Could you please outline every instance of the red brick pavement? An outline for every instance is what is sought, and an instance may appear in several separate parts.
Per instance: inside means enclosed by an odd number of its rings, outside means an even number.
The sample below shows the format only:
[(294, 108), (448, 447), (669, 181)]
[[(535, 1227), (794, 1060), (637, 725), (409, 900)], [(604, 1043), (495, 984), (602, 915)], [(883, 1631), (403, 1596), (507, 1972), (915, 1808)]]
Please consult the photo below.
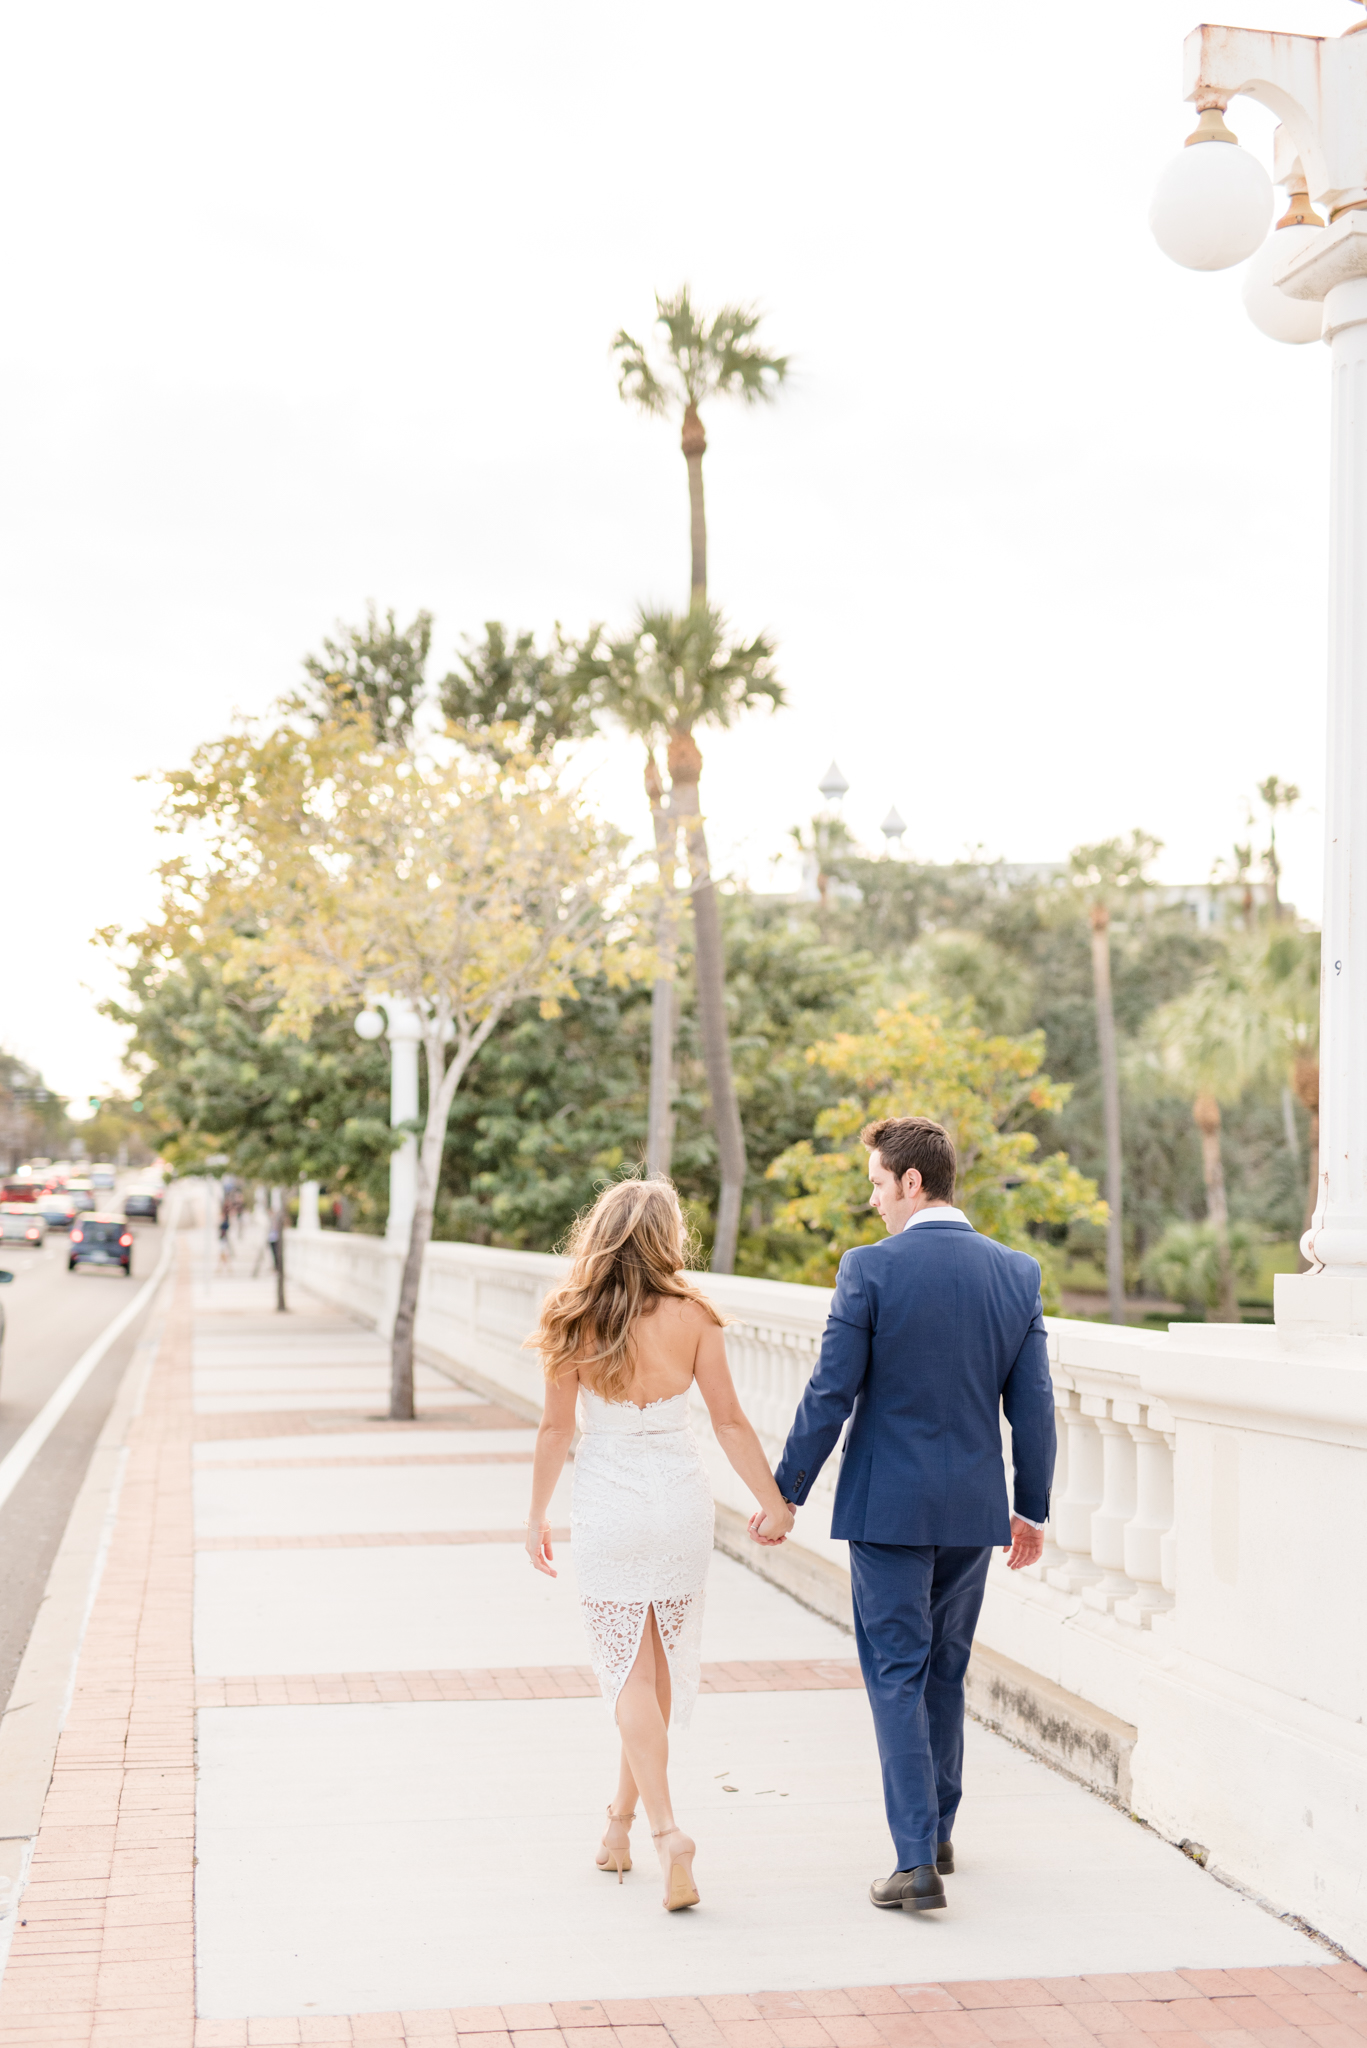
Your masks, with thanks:
[[(199, 1678), (196, 1682), (196, 1705), (201, 1708), (270, 1705), (370, 1704), (379, 1701), (459, 1701), (505, 1699), (597, 1697), (598, 1688), (590, 1666), (568, 1666), (335, 1674), (313, 1674)], [(704, 1663), (700, 1687), (702, 1693), (801, 1691), (860, 1688), (863, 1680), (855, 1663), (789, 1660), (782, 1662)]]
[(1350, 1962), (1325, 1966), (1151, 1973), (1056, 1979), (916, 1984), (817, 1991), (544, 2003), (326, 2017), (198, 2021), (193, 2048), (293, 2048), (293, 2044), (460, 2044), (460, 2048), (972, 2048), (1002, 2042), (1103, 2041), (1102, 2048), (1148, 2048), (1159, 2035), (1165, 2048), (1360, 2048), (1367, 2037), (1367, 1972)]

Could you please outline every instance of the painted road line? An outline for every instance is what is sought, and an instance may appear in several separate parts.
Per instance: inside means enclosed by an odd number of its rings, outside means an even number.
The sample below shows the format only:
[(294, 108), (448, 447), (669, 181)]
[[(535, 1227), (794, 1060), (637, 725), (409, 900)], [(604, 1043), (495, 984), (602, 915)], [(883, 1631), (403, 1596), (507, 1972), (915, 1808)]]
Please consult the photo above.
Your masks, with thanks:
[(132, 1300), (85, 1351), (0, 1462), (0, 1508), (5, 1504), (70, 1406), (113, 1345), (151, 1301), (168, 1273), (176, 1241), (176, 1213), (171, 1209), (165, 1229), (165, 1240), (156, 1270)]

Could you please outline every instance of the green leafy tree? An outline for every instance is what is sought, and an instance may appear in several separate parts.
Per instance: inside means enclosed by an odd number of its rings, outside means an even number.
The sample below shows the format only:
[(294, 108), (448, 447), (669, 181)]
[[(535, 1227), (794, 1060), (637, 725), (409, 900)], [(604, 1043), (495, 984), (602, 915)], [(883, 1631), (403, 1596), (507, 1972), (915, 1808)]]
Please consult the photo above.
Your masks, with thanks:
[(143, 1116), (163, 1154), (182, 1172), (197, 1171), (208, 1158), (223, 1154), (240, 1177), (279, 1187), (315, 1179), (347, 1198), (361, 1224), (376, 1230), (383, 1222), (388, 1160), (398, 1135), (389, 1128), (389, 1065), (386, 1047), (359, 1040), (353, 1028), (355, 1005), (316, 1014), (307, 1040), (276, 1030), (280, 1003), (268, 984), (225, 976), (224, 963), (181, 927), (150, 926), (125, 938), (113, 930), (104, 936), (122, 951), (126, 997), (103, 1004), (103, 1012), (129, 1031), (128, 1066), (140, 1076)]
[(691, 571), (690, 607), (706, 605), (708, 592), (706, 527), (702, 463), (707, 443), (700, 409), (713, 397), (733, 397), (748, 405), (772, 402), (787, 377), (790, 358), (769, 353), (757, 340), (762, 317), (755, 308), (739, 305), (723, 306), (709, 319), (695, 308), (686, 283), (671, 299), (656, 298), (656, 323), (663, 346), (654, 354), (622, 328), (613, 339), (612, 350), (617, 359), (620, 394), (624, 401), (655, 417), (682, 411), (681, 447), (687, 464), (690, 508)]
[(67, 1113), (67, 1099), (47, 1087), (40, 1072), (9, 1052), (0, 1049), (0, 1149), (5, 1155), (6, 1170), (12, 1170), (35, 1155), (52, 1159), (62, 1155), (72, 1135)]
[(843, 1033), (812, 1048), (807, 1057), (843, 1087), (840, 1100), (817, 1117), (817, 1133), (830, 1147), (821, 1151), (806, 1139), (789, 1148), (770, 1168), (771, 1176), (791, 1193), (782, 1218), (817, 1239), (798, 1276), (812, 1284), (831, 1284), (843, 1250), (881, 1237), (884, 1225), (869, 1209), (867, 1155), (857, 1135), (866, 1122), (885, 1116), (927, 1115), (945, 1124), (955, 1144), (960, 1167), (956, 1199), (982, 1232), (1040, 1257), (1051, 1304), (1057, 1293), (1048, 1246), (1035, 1239), (1030, 1226), (1063, 1226), (1075, 1220), (1105, 1221), (1095, 1184), (1073, 1169), (1064, 1153), (1038, 1159), (1038, 1139), (1019, 1125), (1023, 1110), (1058, 1107), (1064, 1092), (1042, 1072), (1043, 1034), (1017, 1039), (988, 1035), (959, 1015), (938, 1016), (912, 999), (878, 1013), (872, 1033)]
[[(391, 1341), (391, 1415), (402, 1420), (413, 1413), (413, 1331), (423, 1254), (430, 1239), (450, 1108), (465, 1075), (504, 1016), (519, 1002), (535, 999), (549, 1010), (574, 999), (576, 972), (631, 972), (619, 836), (536, 763), (506, 763), (450, 744), (434, 750), (379, 744), (369, 719), (353, 715), (305, 731), (290, 719), (259, 735), (243, 728), (199, 750), (188, 770), (169, 777), (168, 817), (193, 829), (196, 853), (167, 864), (168, 917), (224, 946), (227, 978), (264, 982), (280, 1001), (270, 1030), (307, 1038), (318, 1012), (380, 991), (411, 1006), (421, 1030), (427, 1086), (414, 1212)], [(253, 927), (241, 930), (242, 902), (252, 904)]]

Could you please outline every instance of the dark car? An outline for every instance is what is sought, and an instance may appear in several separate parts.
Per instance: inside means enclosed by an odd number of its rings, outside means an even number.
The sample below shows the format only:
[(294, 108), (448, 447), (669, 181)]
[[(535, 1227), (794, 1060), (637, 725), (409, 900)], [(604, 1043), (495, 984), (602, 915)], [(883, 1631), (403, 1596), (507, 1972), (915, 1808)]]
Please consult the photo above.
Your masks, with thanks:
[(157, 1191), (144, 1189), (131, 1191), (125, 1198), (123, 1206), (125, 1218), (129, 1219), (140, 1218), (157, 1222), (162, 1197)]
[(70, 1231), (68, 1269), (73, 1270), (80, 1264), (120, 1266), (126, 1275), (130, 1275), (133, 1238), (125, 1220), (114, 1215), (97, 1212), (80, 1216)]

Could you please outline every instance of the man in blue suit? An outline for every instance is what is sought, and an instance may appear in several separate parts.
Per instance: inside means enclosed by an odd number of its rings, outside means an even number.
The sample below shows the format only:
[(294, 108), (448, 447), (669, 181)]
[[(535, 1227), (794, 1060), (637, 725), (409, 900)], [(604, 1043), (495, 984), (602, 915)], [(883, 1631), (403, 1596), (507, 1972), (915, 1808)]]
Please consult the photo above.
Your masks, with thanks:
[[(952, 1829), (961, 1794), (965, 1676), (993, 1544), (1007, 1548), (1012, 1570), (1038, 1560), (1055, 1459), (1054, 1409), (1036, 1260), (980, 1235), (953, 1202), (957, 1160), (948, 1133), (929, 1119), (905, 1116), (866, 1126), (872, 1199), (890, 1235), (844, 1254), (816, 1368), (804, 1393), (775, 1476), (785, 1501), (800, 1507), (849, 1419), (831, 1533), (848, 1541), (857, 1645), (879, 1746), (887, 1817), (897, 1855), (898, 1870), (870, 1888), (874, 1905), (917, 1911), (946, 1905), (943, 1875), (953, 1871)], [(1011, 1426), (1015, 1512), (1008, 1511), (1000, 1419), (1003, 1408)], [(761, 1542), (783, 1534), (756, 1515), (751, 1530)]]

